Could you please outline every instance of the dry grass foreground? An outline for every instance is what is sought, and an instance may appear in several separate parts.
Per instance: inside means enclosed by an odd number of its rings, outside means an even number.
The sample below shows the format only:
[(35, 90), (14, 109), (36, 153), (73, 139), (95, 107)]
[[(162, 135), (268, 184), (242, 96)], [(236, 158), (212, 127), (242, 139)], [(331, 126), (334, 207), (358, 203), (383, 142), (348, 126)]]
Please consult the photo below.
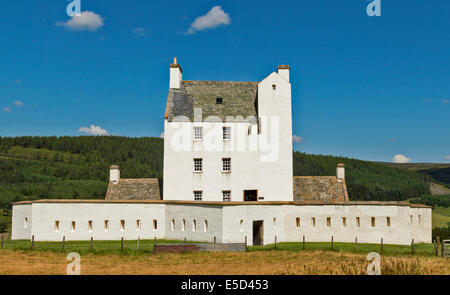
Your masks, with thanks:
[[(181, 254), (171, 253), (140, 255), (122, 255), (118, 254), (102, 255), (87, 254), (81, 257), (81, 274), (90, 275), (207, 275), (242, 275), (246, 274), (263, 275), (301, 275), (344, 274), (352, 275), (357, 274), (364, 274), (367, 266), (366, 255), (340, 252), (320, 251), (294, 252), (289, 251), (260, 251), (256, 252), (236, 253), (187, 253)], [(66, 254), (60, 253), (20, 251), (5, 250), (0, 252), (0, 275), (54, 275), (66, 274), (67, 261)], [(382, 261), (382, 274), (450, 274), (450, 259), (434, 257), (403, 257), (383, 256)]]

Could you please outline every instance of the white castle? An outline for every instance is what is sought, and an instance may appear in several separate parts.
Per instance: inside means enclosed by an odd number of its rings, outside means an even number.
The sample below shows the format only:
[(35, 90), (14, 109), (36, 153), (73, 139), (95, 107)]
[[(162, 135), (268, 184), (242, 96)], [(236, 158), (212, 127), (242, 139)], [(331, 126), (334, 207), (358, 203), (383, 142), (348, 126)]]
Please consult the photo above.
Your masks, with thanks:
[(170, 66), (170, 84), (164, 123), (164, 171), (162, 183), (160, 179), (122, 179), (118, 165), (111, 166), (109, 186), (105, 200), (39, 200), (13, 203), (12, 238), (44, 241), (85, 240), (148, 239), (173, 239), (225, 243), (246, 243), (253, 245), (299, 241), (304, 237), (309, 242), (320, 241), (352, 242), (371, 243), (402, 244), (431, 243), (431, 207), (400, 202), (373, 202), (349, 201), (346, 186), (344, 165), (337, 163), (336, 176), (313, 176), (303, 177), (293, 176), (291, 89), (289, 66), (283, 65), (260, 82), (190, 81), (182, 79), (182, 68), (175, 60)]

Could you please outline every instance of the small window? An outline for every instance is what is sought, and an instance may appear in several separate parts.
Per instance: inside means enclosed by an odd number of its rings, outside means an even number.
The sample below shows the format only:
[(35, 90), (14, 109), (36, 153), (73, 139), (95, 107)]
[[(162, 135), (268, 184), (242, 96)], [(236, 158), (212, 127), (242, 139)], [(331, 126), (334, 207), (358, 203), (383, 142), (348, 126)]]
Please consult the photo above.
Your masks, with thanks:
[(201, 158), (198, 158), (194, 159), (194, 172), (200, 173), (201, 171), (202, 173), (202, 160)]
[(276, 226), (277, 219), (275, 218), (273, 218), (273, 223), (274, 229)]
[(88, 223), (88, 231), (91, 232), (92, 232), (92, 224), (93, 224), (92, 220), (89, 220)]
[(327, 217), (327, 227), (331, 227), (331, 217)]
[(231, 158), (222, 158), (222, 172), (231, 172)]
[(216, 104), (222, 104), (223, 103), (223, 99), (221, 97), (217, 97), (216, 100)]
[(222, 191), (223, 199), (224, 202), (230, 202), (231, 200), (231, 191), (227, 190), (226, 191)]
[(121, 230), (121, 231), (125, 231), (125, 220), (120, 220)]
[(420, 225), (421, 223), (421, 216), (419, 213), (418, 217), (418, 221)]
[(202, 191), (194, 191), (194, 200), (197, 201), (202, 201)]
[(342, 217), (342, 224), (345, 228), (347, 224), (346, 223), (346, 217)]
[(386, 223), (387, 227), (390, 227), (391, 225), (391, 221), (390, 217), (386, 217)]
[(371, 226), (374, 227), (375, 227), (375, 217), (371, 217)]
[(206, 219), (204, 222), (204, 231), (207, 232), (208, 230), (208, 222)]
[(173, 218), (171, 221), (171, 230), (174, 231), (175, 229), (175, 221)]
[(157, 221), (155, 218), (153, 221), (153, 230), (157, 231), (155, 230), (157, 230)]
[(230, 140), (231, 138), (231, 127), (227, 126), (224, 126), (223, 129), (223, 140)]
[(296, 227), (299, 228), (301, 224), (300, 223), (300, 219), (298, 216), (296, 219)]
[(107, 231), (109, 230), (109, 220), (105, 220), (104, 223), (104, 230)]
[(243, 232), (243, 226), (244, 220), (240, 220), (240, 232)]
[(356, 217), (356, 223), (357, 227), (360, 227), (360, 217)]
[(315, 217), (312, 217), (311, 222), (313, 227), (315, 227), (316, 223)]
[(182, 223), (182, 231), (185, 231), (186, 226), (186, 222), (183, 218)]
[(141, 229), (141, 220), (136, 220), (136, 228), (139, 232)]
[(28, 219), (26, 216), (24, 219), (24, 228), (27, 228), (28, 226)]
[(412, 225), (413, 221), (413, 215), (410, 215), (410, 222)]
[(248, 128), (248, 135), (251, 135), (252, 129), (252, 125), (249, 125)]
[(55, 221), (55, 232), (59, 232), (59, 229), (60, 221)]
[(76, 223), (77, 222), (73, 221), (71, 223), (71, 230), (74, 231), (76, 230)]
[(194, 127), (194, 140), (197, 141), (201, 141), (203, 137), (203, 127)]
[(195, 219), (194, 218), (192, 225), (192, 230), (195, 232), (197, 229), (197, 223)]
[(272, 89), (275, 90), (276, 90), (276, 84), (272, 84)]

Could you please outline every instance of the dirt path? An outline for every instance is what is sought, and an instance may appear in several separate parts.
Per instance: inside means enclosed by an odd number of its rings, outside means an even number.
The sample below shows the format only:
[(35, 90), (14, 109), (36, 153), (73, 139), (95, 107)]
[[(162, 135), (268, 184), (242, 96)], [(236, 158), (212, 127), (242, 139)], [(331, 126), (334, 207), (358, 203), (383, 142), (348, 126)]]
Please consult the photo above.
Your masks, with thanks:
[[(121, 274), (136, 275), (145, 274), (190, 275), (205, 274), (209, 275), (256, 274), (364, 274), (367, 263), (364, 255), (345, 253), (316, 251), (312, 252), (300, 252), (269, 251), (265, 252), (229, 253), (201, 253), (141, 255), (85, 255), (81, 257), (81, 274), (95, 275)], [(38, 274), (42, 275), (65, 274), (67, 265), (66, 255), (57, 253), (9, 251), (3, 250), (0, 254), (0, 274), (21, 274), (25, 275)], [(450, 261), (442, 258), (388, 257), (383, 257), (382, 270), (384, 274), (450, 274)]]

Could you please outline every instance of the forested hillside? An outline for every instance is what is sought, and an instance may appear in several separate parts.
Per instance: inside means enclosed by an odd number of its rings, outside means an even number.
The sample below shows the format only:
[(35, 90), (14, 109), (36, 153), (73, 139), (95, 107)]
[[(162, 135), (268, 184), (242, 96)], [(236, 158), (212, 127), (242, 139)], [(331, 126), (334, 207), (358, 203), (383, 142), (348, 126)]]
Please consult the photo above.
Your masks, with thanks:
[[(136, 138), (105, 136), (100, 137), (88, 136), (79, 137), (28, 137), (0, 138), (0, 208), (8, 208), (11, 201), (47, 198), (104, 198), (106, 191), (110, 164), (119, 164), (121, 168), (121, 176), (125, 178), (162, 177), (163, 161), (163, 140), (158, 138)], [(294, 175), (335, 175), (336, 163), (345, 163), (346, 175), (350, 199), (355, 200), (401, 200), (419, 197), (424, 194), (429, 194), (428, 182), (429, 176), (413, 171), (391, 167), (376, 163), (352, 159), (328, 156), (311, 155), (294, 152)]]

